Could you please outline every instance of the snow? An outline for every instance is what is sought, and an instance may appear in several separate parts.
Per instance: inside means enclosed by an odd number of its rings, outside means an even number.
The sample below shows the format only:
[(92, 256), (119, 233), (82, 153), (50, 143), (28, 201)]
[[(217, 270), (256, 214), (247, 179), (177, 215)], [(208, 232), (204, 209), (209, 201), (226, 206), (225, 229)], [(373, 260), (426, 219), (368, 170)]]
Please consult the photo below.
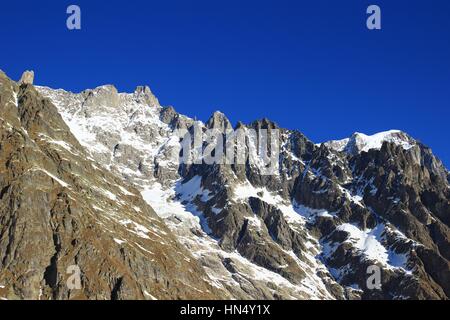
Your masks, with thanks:
[(123, 187), (122, 186), (118, 186), (121, 191), (124, 195), (130, 196), (134, 196), (134, 194), (130, 192)]
[[(185, 195), (182, 197), (187, 202), (182, 203), (181, 199), (176, 199), (176, 186), (169, 188), (165, 188), (159, 183), (155, 182), (151, 185), (146, 187), (141, 193), (142, 197), (155, 211), (160, 217), (167, 219), (171, 217), (175, 217), (189, 228), (195, 228), (201, 224), (206, 233), (210, 233), (211, 231), (208, 227), (202, 213), (197, 210), (196, 206), (186, 200), (191, 199)], [(192, 192), (191, 195), (196, 192)]]
[(395, 135), (402, 132), (398, 130), (392, 130), (388, 131), (382, 132), (369, 136), (362, 133), (355, 133), (362, 141), (362, 147), (361, 151), (367, 151), (371, 149), (380, 149), (384, 141), (393, 142), (397, 144), (402, 146), (406, 150), (412, 147), (410, 143), (399, 138)]
[[(406, 265), (408, 260), (408, 254), (404, 253), (396, 253), (395, 251), (385, 247), (382, 243), (386, 232), (391, 231), (401, 237), (401, 233), (393, 230), (383, 224), (379, 224), (373, 229), (362, 230), (352, 224), (345, 223), (338, 226), (337, 230), (348, 232), (349, 235), (346, 241), (351, 243), (353, 247), (362, 253), (367, 259), (379, 262), (386, 267), (396, 269), (402, 269), (406, 274), (411, 274), (411, 271), (407, 269)], [(335, 250), (329, 246), (323, 251), (328, 251), (328, 254)]]
[(45, 134), (39, 133), (39, 137), (49, 143), (57, 145), (68, 151), (73, 154), (75, 154), (72, 150), (72, 148), (67, 142), (59, 140), (55, 140)]
[(144, 291), (144, 295), (152, 299), (153, 300), (159, 300), (156, 298), (145, 290)]
[(14, 98), (13, 102), (16, 107), (18, 107), (18, 97), (17, 93), (13, 90), (13, 100)]
[(124, 240), (119, 239), (115, 238), (113, 240), (120, 245), (124, 243), (126, 243), (126, 241)]
[(115, 201), (117, 200), (117, 196), (115, 195), (111, 192), (107, 190), (101, 188), (95, 187), (92, 188), (94, 189), (101, 193), (110, 199), (110, 200)]
[(332, 218), (336, 216), (336, 213), (328, 211), (324, 209), (312, 209), (296, 203), (290, 203), (277, 194), (274, 194), (264, 188), (257, 188), (253, 186), (248, 182), (247, 183), (236, 186), (234, 190), (234, 199), (238, 201), (247, 201), (251, 197), (259, 198), (261, 200), (278, 208), (282, 212), (284, 217), (288, 223), (296, 223), (303, 224), (307, 221), (314, 222), (316, 217), (328, 217)]
[(60, 184), (61, 186), (65, 187), (69, 187), (69, 184), (60, 179), (46, 170), (41, 168), (34, 168), (31, 170), (36, 171), (40, 171), (44, 173)]
[(49, 142), (57, 145), (60, 146), (69, 151), (72, 152), (71, 150), (71, 146), (65, 142), (64, 141), (54, 140), (50, 140)]
[(362, 252), (366, 255), (368, 259), (378, 261), (384, 264), (388, 265), (388, 254), (386, 248), (378, 241), (377, 236), (379, 236), (379, 232), (380, 230), (376, 228), (372, 230), (361, 230), (357, 227), (349, 223), (345, 223), (337, 227), (337, 230), (348, 232), (349, 236), (346, 241), (352, 243), (354, 247)]
[(154, 255), (154, 253), (141, 246), (140, 244), (136, 243), (133, 244), (135, 245), (140, 249), (145, 252), (150, 253), (148, 254)]
[(129, 219), (125, 219), (118, 222), (122, 224), (122, 225), (127, 226), (131, 232), (142, 238), (149, 239), (148, 233), (151, 231), (144, 226), (143, 226)]
[(335, 212), (329, 212), (328, 210), (322, 209), (315, 209), (304, 206), (303, 205), (295, 204), (294, 207), (295, 208), (295, 212), (304, 217), (307, 221), (311, 222), (315, 222), (316, 218), (319, 217), (333, 218), (337, 216)]
[(212, 232), (208, 226), (208, 224), (203, 214), (193, 202), (196, 199), (200, 199), (200, 201), (205, 202), (209, 201), (211, 197), (211, 191), (202, 187), (201, 186), (201, 176), (195, 176), (189, 180), (182, 183), (182, 181), (177, 181), (171, 188), (163, 188), (160, 183), (155, 182), (150, 186), (146, 186), (144, 190), (141, 193), (145, 201), (154, 208), (156, 213), (163, 218), (167, 218), (172, 216), (176, 217), (185, 224), (187, 224), (195, 228), (199, 223), (203, 229), (208, 235)]
[(360, 195), (354, 195), (348, 190), (340, 186), (338, 186), (341, 191), (344, 192), (344, 193), (349, 200), (354, 203), (361, 207), (365, 207), (361, 202), (363, 199), (364, 198)]
[(258, 198), (267, 203), (273, 205), (281, 204), (285, 202), (282, 197), (269, 191), (265, 188), (255, 187), (248, 182), (235, 186), (233, 191), (234, 195), (234, 200), (240, 202), (247, 201), (251, 197)]
[(109, 150), (103, 146), (96, 143), (96, 138), (95, 134), (89, 132), (86, 124), (80, 119), (75, 117), (71, 119), (69, 117), (66, 113), (62, 112), (61, 113), (62, 116), (69, 128), (71, 132), (77, 139), (80, 143), (82, 145), (89, 148), (89, 150), (95, 150), (93, 151), (104, 152)]
[(201, 185), (201, 181), (202, 177), (197, 175), (192, 178), (188, 181), (183, 183), (179, 183), (176, 190), (180, 200), (183, 201), (190, 201), (194, 200), (199, 195), (201, 202), (208, 202), (211, 198), (211, 191), (204, 189)]

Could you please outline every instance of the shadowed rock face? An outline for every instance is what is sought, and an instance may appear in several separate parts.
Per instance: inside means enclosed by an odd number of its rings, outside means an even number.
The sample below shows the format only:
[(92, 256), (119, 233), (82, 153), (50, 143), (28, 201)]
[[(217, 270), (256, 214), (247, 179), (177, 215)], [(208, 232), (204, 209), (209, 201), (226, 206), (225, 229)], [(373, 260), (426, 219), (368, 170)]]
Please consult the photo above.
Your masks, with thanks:
[[(145, 203), (137, 190), (95, 164), (71, 133), (53, 104), (42, 96), (26, 81), (19, 86), (0, 73), (0, 191), (0, 297), (10, 299), (177, 299), (217, 298), (227, 296), (205, 282), (207, 276), (188, 251), (181, 246), (150, 206)], [(81, 289), (71, 289), (65, 284), (71, 274), (66, 272), (71, 265), (77, 265), (81, 272)]]
[[(280, 128), (272, 121), (264, 119), (246, 125), (240, 122), (236, 128), (280, 130), (280, 153), (276, 175), (263, 175), (261, 166), (248, 162), (238, 165), (177, 164), (170, 159), (175, 144), (174, 131), (178, 129), (212, 128), (228, 132), (232, 127), (225, 115), (217, 111), (205, 124), (177, 113), (173, 107), (161, 107), (148, 87), (139, 87), (131, 94), (118, 93), (113, 86), (104, 86), (78, 94), (28, 85), (18, 86), (5, 78), (10, 85), (1, 87), (2, 116), (11, 126), (5, 125), (1, 148), (22, 156), (17, 160), (9, 153), (2, 153), (3, 175), (1, 197), (2, 204), (0, 252), (3, 263), (0, 284), (7, 283), (7, 293), (31, 265), (42, 265), (34, 278), (25, 277), (22, 282), (34, 283), (31, 292), (35, 298), (41, 288), (45, 298), (67, 298), (63, 283), (65, 267), (76, 262), (83, 272), (83, 298), (184, 298), (305, 299), (443, 299), (449, 298), (450, 197), (449, 173), (428, 148), (401, 131), (394, 130), (372, 136), (356, 133), (351, 138), (316, 145), (299, 132)], [(14, 259), (11, 230), (23, 231), (22, 215), (37, 223), (48, 247), (41, 256), (19, 260), (20, 269)], [(25, 180), (50, 184), (39, 192), (34, 182), (27, 192), (10, 193), (15, 178), (25, 175), (18, 169), (25, 165), (41, 167)], [(381, 269), (381, 289), (374, 290), (367, 287), (368, 268), (374, 265)], [(23, 139), (10, 146), (9, 130), (16, 130)], [(37, 148), (25, 153), (21, 145), (27, 143)], [(16, 215), (26, 208), (33, 213)], [(144, 203), (139, 193), (155, 210)], [(245, 150), (251, 152), (247, 140)]]

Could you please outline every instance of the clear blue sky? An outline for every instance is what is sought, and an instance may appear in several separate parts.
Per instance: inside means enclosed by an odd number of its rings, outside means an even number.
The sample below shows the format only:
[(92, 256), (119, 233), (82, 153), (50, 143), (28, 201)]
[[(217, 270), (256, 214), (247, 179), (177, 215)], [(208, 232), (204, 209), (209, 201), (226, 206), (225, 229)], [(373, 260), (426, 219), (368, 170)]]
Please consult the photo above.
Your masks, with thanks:
[[(137, 85), (148, 84), (164, 105), (173, 105), (179, 112), (205, 120), (217, 109), (225, 112), (233, 123), (239, 120), (246, 122), (266, 116), (284, 127), (300, 130), (315, 142), (345, 137), (356, 131), (369, 134), (388, 129), (402, 129), (428, 145), (450, 167), (449, 131), (450, 105), (450, 0), (331, 1), (317, 0), (299, 1), (199, 0), (129, 1), (12, 1), (2, 2), (0, 13), (0, 69), (17, 79), (24, 69), (35, 69), (36, 83), (78, 91), (110, 82), (122, 91), (132, 91)], [(82, 9), (82, 31), (69, 31), (66, 27), (66, 7), (77, 3)], [(366, 30), (366, 9), (369, 4), (378, 4), (382, 11), (382, 31)]]

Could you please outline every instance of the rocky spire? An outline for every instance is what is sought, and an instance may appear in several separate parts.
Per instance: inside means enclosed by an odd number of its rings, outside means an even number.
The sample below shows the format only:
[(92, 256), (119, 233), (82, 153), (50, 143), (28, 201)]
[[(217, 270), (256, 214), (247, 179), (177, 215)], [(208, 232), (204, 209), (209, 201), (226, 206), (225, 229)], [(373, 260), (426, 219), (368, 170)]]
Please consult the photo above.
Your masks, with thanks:
[(34, 79), (34, 71), (32, 71), (26, 70), (22, 75), (20, 81), (19, 79), (19, 84), (31, 84), (32, 86)]

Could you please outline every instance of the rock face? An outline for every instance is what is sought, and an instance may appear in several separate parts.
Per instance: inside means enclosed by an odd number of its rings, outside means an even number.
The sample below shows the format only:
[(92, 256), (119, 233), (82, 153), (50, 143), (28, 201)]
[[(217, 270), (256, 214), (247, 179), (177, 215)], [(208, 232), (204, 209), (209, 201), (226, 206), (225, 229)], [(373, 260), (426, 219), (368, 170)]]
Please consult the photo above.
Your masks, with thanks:
[[(274, 174), (264, 174), (264, 164), (249, 161), (257, 157), (250, 140), (245, 140), (246, 162), (237, 164), (178, 163), (179, 137), (174, 134), (179, 129), (204, 132), (208, 129), (223, 131), (224, 140), (232, 127), (225, 115), (216, 111), (205, 124), (177, 113), (173, 107), (162, 107), (148, 87), (138, 87), (134, 93), (120, 93), (112, 86), (103, 86), (77, 94), (24, 84), (19, 86), (3, 76), (0, 97), (3, 126), (1, 155), (0, 272), (0, 297), (57, 299), (72, 298), (153, 298), (330, 299), (447, 299), (450, 295), (450, 197), (449, 172), (428, 148), (403, 132), (394, 130), (370, 136), (358, 133), (347, 139), (316, 145), (299, 132), (280, 128), (268, 118), (236, 126), (246, 132), (261, 129), (279, 132), (280, 152)], [(72, 292), (65, 287), (67, 265), (78, 265), (82, 271), (82, 290)], [(373, 288), (368, 285), (368, 272), (374, 265), (380, 269), (380, 286)], [(31, 253), (37, 251), (44, 253), (37, 257)]]
[(19, 84), (30, 84), (32, 85), (34, 81), (34, 71), (25, 71), (22, 75), (20, 81), (19, 79)]

